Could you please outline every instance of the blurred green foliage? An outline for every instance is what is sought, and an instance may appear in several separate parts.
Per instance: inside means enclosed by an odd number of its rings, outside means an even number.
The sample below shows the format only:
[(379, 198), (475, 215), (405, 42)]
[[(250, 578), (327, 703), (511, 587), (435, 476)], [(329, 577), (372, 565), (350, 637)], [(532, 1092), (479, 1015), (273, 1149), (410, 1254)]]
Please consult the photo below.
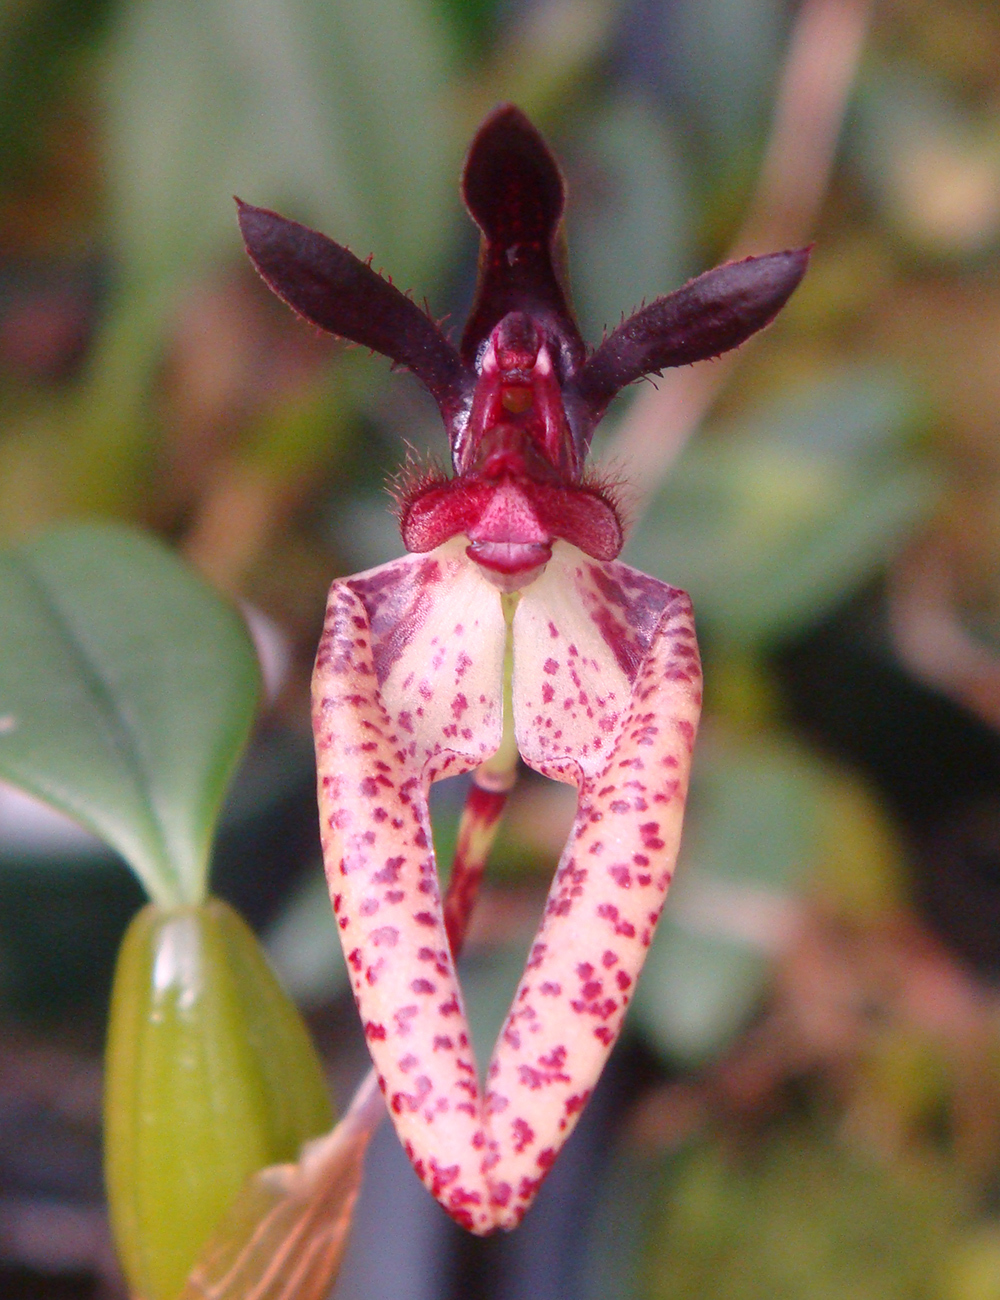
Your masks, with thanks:
[(646, 974), (637, 991), (633, 1014), (655, 1045), (669, 1057), (696, 1066), (717, 1056), (749, 1019), (767, 987), (772, 959), (787, 924), (785, 912), (819, 855), (820, 820), (817, 806), (823, 794), (822, 779), (807, 755), (766, 742), (721, 746), (708, 738), (699, 757), (698, 771), (691, 794), (692, 827), (686, 837), (675, 890), (647, 960)]
[(736, 424), (690, 444), (655, 503), (630, 540), (627, 557), (640, 568), (666, 572), (693, 595), (701, 624), (711, 637), (742, 646), (772, 644), (808, 629), (874, 576), (927, 515), (936, 495), (933, 470), (908, 444), (913, 425), (912, 400), (891, 369), (859, 365), (783, 393)]
[[(253, 645), (239, 615), (160, 542), (119, 525), (91, 523), (63, 526), (0, 554), (0, 602), (5, 624), (0, 646), (0, 771), (9, 782), (88, 827), (122, 855), (154, 900), (132, 921), (119, 953), (110, 1017), (105, 1080), (105, 1165), (110, 1214), (123, 1268), (134, 1291), (155, 1300), (173, 1300), (202, 1246), (248, 1177), (266, 1165), (295, 1159), (303, 1142), (329, 1128), (332, 1119), (321, 1065), (295, 1006), (279, 986), (252, 932), (227, 904), (206, 899), (209, 859), (224, 794), (248, 736), (256, 707), (260, 673)], [(87, 872), (85, 858), (66, 869)]]
[(31, 166), (44, 144), (45, 122), (54, 102), (60, 101), (79, 74), (80, 66), (103, 35), (113, 6), (109, 0), (47, 0), (43, 3), (7, 5), (0, 17), (0, 84), (5, 89), (0, 101), (0, 183), (14, 184)]
[(651, 1300), (760, 1300), (775, 1296), (808, 1296), (812, 1300), (836, 1300), (847, 1295), (862, 1300), (933, 1300), (941, 1295), (941, 1260), (951, 1241), (960, 1212), (960, 1196), (934, 1168), (903, 1169), (883, 1166), (826, 1133), (804, 1126), (775, 1134), (763, 1151), (737, 1154), (709, 1144), (679, 1157), (663, 1184), (659, 1223), (650, 1241), (641, 1293)]
[[(240, 257), (232, 193), (322, 227), (457, 324), (469, 296), (475, 245), (455, 193), (461, 156), (477, 119), (500, 98), (512, 97), (537, 118), (567, 166), (571, 281), (588, 338), (713, 261), (737, 231), (759, 167), (791, 13), (773, 0), (576, 0), (509, 7), (485, 0), (248, 0), (20, 0), (0, 13), (0, 525), (8, 584), (24, 585), (23, 539), (44, 525), (83, 513), (140, 522), (186, 553), (213, 583), (275, 617), (290, 639), (292, 676), (270, 717), (304, 730), (306, 677), (330, 577), (391, 558), (399, 544), (380, 485), (408, 453), (446, 452), (431, 405), (379, 361), (317, 339), (259, 290)], [(946, 953), (936, 966), (909, 928), (907, 850), (878, 791), (817, 752), (786, 720), (772, 655), (811, 634), (861, 593), (878, 593), (918, 542), (948, 563), (960, 617), (988, 637), (1000, 624), (1000, 370), (995, 342), (1000, 325), (1000, 20), (992, 0), (894, 0), (877, 8), (806, 283), (747, 360), (631, 535), (626, 559), (692, 591), (707, 652), (707, 714), (678, 886), (653, 949), (631, 1023), (673, 1078), (711, 1081), (714, 1096), (775, 1009), (797, 1056), (757, 1110), (738, 1115), (753, 1155), (735, 1155), (709, 1125), (680, 1147), (666, 1137), (654, 1177), (615, 1185), (630, 1224), (649, 1201), (648, 1242), (614, 1254), (619, 1292), (637, 1276), (635, 1295), (921, 1296), (974, 1300), (1000, 1295), (998, 1231), (981, 1206), (1000, 1159), (986, 1122), (999, 1093), (988, 1046), (966, 1050), (895, 1004), (869, 971), (851, 994), (882, 1020), (850, 1019), (836, 1048), (816, 1045), (816, 1023), (841, 1025), (822, 997), (876, 952), (906, 989), (921, 970), (941, 998), (967, 977)], [(271, 939), (277, 964), (295, 991), (317, 1003), (344, 987), (324, 891), (317, 876), (292, 898)], [(496, 888), (510, 900), (537, 893), (550, 874), (565, 803), (526, 782), (497, 851)], [(496, 934), (471, 957), (470, 996), (480, 1035), (495, 1021), (525, 935), (518, 908), (495, 908)], [(798, 1092), (823, 1099), (823, 1121), (770, 1127), (790, 1076)], [(178, 754), (192, 755), (211, 707), (193, 687)], [(191, 834), (179, 899), (203, 870), (207, 804)], [(6, 645), (28, 604), (8, 592), (0, 614)], [(436, 838), (445, 857), (457, 814), (443, 794)], [(815, 981), (794, 936), (805, 933), (821, 959)], [(147, 882), (164, 875), (155, 851), (143, 849)], [(203, 757), (216, 796), (226, 765)], [(88, 717), (82, 704), (65, 723), (71, 739)], [(923, 1165), (928, 1131), (949, 1130)], [(227, 634), (206, 620), (191, 643)], [(607, 422), (628, 418), (626, 394)]]

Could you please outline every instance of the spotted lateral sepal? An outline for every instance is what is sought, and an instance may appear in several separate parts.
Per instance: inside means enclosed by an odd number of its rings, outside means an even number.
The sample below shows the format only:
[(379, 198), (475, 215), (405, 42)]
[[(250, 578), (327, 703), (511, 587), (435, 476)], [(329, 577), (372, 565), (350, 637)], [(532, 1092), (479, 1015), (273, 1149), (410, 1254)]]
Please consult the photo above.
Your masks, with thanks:
[(425, 556), (412, 556), (333, 585), (314, 678), (314, 713), (324, 860), (354, 993), (391, 1118), (419, 1176), (453, 1218), (476, 1234), (517, 1226), (582, 1111), (621, 1027), (674, 868), (700, 698), (700, 673), (688, 598), (682, 593), (620, 564), (592, 562), (579, 550), (560, 543), (544, 576), (522, 594), (513, 623), (513, 711), (519, 749), (531, 766), (580, 788), (578, 814), (520, 985), (481, 1087), (442, 911), (430, 833), (428, 795), (431, 781), (477, 766), (500, 744), (505, 626), (500, 595), (453, 540)]

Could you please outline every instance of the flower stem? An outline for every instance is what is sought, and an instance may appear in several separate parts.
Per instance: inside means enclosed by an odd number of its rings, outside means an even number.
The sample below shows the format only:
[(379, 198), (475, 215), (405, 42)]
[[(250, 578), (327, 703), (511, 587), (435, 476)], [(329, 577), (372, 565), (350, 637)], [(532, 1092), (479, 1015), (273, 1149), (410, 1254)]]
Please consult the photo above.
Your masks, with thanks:
[(512, 652), (512, 624), (518, 596), (502, 596), (507, 624), (503, 693), (503, 728), (500, 746), (494, 755), (475, 770), (463, 810), (449, 884), (443, 905), (446, 930), (454, 959), (458, 957), (463, 944), (480, 883), (508, 796), (516, 783), (519, 759), (513, 723), (512, 694), (513, 657)]

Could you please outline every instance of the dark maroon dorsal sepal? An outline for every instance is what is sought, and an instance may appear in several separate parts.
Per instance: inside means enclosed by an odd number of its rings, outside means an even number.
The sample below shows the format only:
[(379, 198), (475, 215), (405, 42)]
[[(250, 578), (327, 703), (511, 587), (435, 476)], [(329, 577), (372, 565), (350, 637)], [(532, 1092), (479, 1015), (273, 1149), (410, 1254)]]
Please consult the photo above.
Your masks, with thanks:
[(555, 267), (555, 245), (563, 213), (565, 192), (559, 167), (538, 131), (521, 111), (511, 105), (502, 105), (484, 121), (471, 144), (463, 175), (462, 190), (466, 206), (482, 232), (478, 280), (473, 308), (463, 334), (460, 352), (467, 363), (474, 364), (483, 344), (499, 321), (511, 311), (530, 313), (558, 344), (557, 366), (563, 382), (582, 363), (586, 350)]

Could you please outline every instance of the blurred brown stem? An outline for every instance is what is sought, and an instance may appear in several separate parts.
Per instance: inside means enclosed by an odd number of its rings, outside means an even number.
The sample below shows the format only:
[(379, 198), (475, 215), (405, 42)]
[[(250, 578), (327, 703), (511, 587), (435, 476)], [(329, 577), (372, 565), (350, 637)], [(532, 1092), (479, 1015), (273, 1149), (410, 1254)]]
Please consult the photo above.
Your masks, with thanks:
[[(743, 224), (726, 255), (728, 259), (800, 245), (809, 241), (828, 189), (839, 135), (869, 24), (872, 0), (804, 0), (794, 23), (780, 79), (769, 138), (756, 189)], [(606, 456), (621, 467), (633, 490), (633, 515), (638, 518), (649, 504), (678, 455), (705, 416), (733, 371), (738, 354), (731, 351), (715, 361), (666, 372), (663, 377), (641, 388), (608, 448)]]
[(905, 553), (894, 567), (889, 584), (889, 617), (895, 647), (902, 661), (915, 676), (959, 704), (994, 729), (1000, 730), (1000, 653), (965, 628), (958, 607), (958, 583), (946, 545), (931, 539)]

